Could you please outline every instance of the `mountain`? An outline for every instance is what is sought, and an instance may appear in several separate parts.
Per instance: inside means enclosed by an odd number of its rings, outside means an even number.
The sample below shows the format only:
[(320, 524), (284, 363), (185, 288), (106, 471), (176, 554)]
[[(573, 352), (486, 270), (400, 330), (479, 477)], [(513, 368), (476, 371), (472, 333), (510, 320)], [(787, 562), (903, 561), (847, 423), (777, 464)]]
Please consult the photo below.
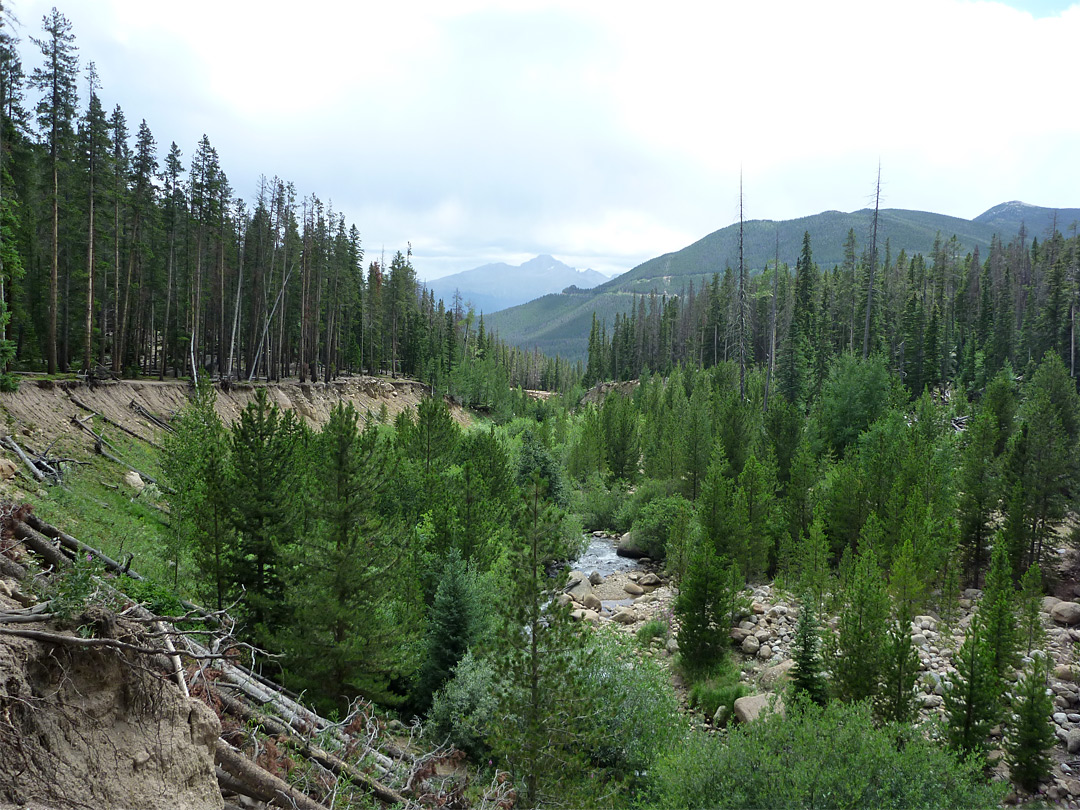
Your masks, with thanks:
[[(593, 312), (610, 327), (617, 312), (627, 312), (635, 294), (661, 293), (678, 294), (692, 282), (696, 288), (738, 261), (738, 223), (713, 232), (681, 250), (653, 258), (587, 292), (551, 295), (486, 316), (486, 323), (510, 344), (559, 354), (571, 360), (584, 358)], [(1044, 238), (1057, 216), (1057, 229), (1064, 231), (1080, 218), (1080, 209), (1048, 209), (1015, 201), (999, 205), (971, 220), (927, 212), (901, 209), (882, 209), (878, 216), (878, 254), (883, 260), (886, 242), (894, 257), (902, 250), (930, 255), (936, 239), (957, 236), (962, 254), (978, 248), (984, 257), (995, 234), (1008, 243), (1024, 224), (1028, 237)], [(832, 211), (786, 221), (756, 220), (744, 222), (744, 260), (752, 272), (763, 268), (776, 257), (793, 267), (801, 250), (804, 231), (810, 234), (814, 259), (820, 267), (829, 268), (842, 263), (845, 240), (850, 229), (856, 234), (857, 255), (869, 250), (873, 210), (864, 209), (848, 213)]]
[(558, 293), (573, 286), (581, 290), (589, 289), (609, 280), (607, 276), (590, 269), (579, 271), (548, 255), (540, 255), (518, 266), (501, 263), (489, 264), (426, 282), (426, 286), (434, 292), (436, 299), (442, 298), (449, 306), (456, 291), (460, 292), (463, 302), (470, 303), (477, 312), (491, 312), (515, 306), (551, 293)]

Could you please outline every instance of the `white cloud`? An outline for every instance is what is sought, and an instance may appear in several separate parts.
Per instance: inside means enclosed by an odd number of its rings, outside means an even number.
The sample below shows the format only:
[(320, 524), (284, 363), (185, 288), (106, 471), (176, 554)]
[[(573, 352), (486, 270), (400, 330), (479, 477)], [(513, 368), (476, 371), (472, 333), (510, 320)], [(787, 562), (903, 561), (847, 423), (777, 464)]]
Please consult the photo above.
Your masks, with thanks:
[[(75, 0), (60, 9), (72, 19), (83, 58), (98, 62), (106, 105), (121, 103), (134, 130), (145, 116), (164, 150), (175, 139), (189, 158), (201, 133), (208, 133), (238, 194), (254, 195), (260, 173), (281, 176), (343, 209), (362, 231), (369, 254), (413, 244), (421, 274), (433, 275), (549, 251), (571, 264), (615, 271), (687, 244), (737, 217), (739, 171), (744, 175), (747, 217), (778, 219), (867, 205), (880, 157), (888, 206), (927, 209), (969, 217), (1007, 198), (1054, 206), (1077, 206), (1080, 164), (1072, 155), (1080, 132), (1080, 106), (1072, 102), (1076, 42), (1080, 41), (1080, 3), (1046, 18), (1001, 3), (946, 0), (721, 3), (530, 2), (305, 2)], [(26, 34), (35, 35), (53, 0), (16, 3)]]

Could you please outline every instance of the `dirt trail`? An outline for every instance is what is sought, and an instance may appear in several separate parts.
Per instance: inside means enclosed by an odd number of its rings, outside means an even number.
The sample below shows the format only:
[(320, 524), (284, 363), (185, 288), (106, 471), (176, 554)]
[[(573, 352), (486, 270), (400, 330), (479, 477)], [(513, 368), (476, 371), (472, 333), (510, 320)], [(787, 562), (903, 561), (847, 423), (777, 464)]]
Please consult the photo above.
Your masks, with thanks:
[[(1, 434), (13, 434), (39, 451), (52, 442), (65, 449), (89, 447), (93, 440), (73, 423), (73, 417), (83, 418), (90, 414), (80, 403), (148, 439), (160, 441), (162, 429), (137, 410), (136, 405), (156, 417), (166, 421), (188, 402), (191, 389), (187, 382), (130, 380), (101, 382), (91, 386), (79, 381), (32, 380), (24, 380), (17, 393), (0, 393)], [(368, 377), (347, 377), (328, 383), (301, 383), (294, 381), (265, 384), (234, 384), (227, 390), (218, 387), (216, 409), (226, 423), (232, 423), (254, 398), (257, 387), (267, 388), (273, 401), (281, 408), (291, 410), (311, 426), (320, 426), (328, 420), (331, 409), (340, 402), (353, 403), (365, 421), (374, 420), (384, 405), (389, 421), (403, 410), (414, 409), (427, 392), (427, 388), (417, 381)], [(466, 425), (471, 421), (468, 413), (454, 405), (451, 412), (459, 423)]]

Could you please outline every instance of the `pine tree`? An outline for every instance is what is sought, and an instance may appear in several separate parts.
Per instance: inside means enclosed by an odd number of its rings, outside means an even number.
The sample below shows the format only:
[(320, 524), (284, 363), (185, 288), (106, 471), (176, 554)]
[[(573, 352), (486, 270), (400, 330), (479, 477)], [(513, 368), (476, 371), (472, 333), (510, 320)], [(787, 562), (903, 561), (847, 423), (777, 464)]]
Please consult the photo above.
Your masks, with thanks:
[(956, 673), (951, 679), (951, 688), (945, 692), (945, 708), (948, 722), (947, 737), (951, 748), (962, 754), (982, 754), (990, 728), (998, 721), (1000, 692), (992, 649), (988, 641), (986, 628), (981, 616), (976, 612), (961, 648), (954, 659)]
[(792, 657), (795, 663), (791, 671), (792, 695), (797, 699), (802, 696), (819, 705), (824, 705), (828, 700), (828, 688), (823, 672), (823, 665), (820, 653), (821, 642), (818, 622), (813, 598), (808, 595), (802, 599), (799, 617), (797, 622)]
[[(72, 124), (77, 103), (76, 82), (78, 70), (78, 58), (70, 21), (53, 7), (52, 13), (43, 17), (43, 29), (46, 36), (41, 39), (31, 38), (45, 57), (45, 66), (34, 69), (29, 83), (43, 92), (36, 109), (39, 126), (47, 135), (51, 181), (51, 250), (49, 291), (47, 352), (48, 374), (55, 374), (58, 366), (57, 346), (58, 340), (57, 326), (59, 281), (59, 238), (60, 184), (61, 165), (67, 158), (73, 135)], [(66, 371), (67, 361), (66, 357), (61, 360)]]
[(1012, 712), (1006, 729), (1004, 747), (1013, 782), (1033, 793), (1038, 786), (1039, 781), (1050, 775), (1054, 763), (1048, 752), (1057, 743), (1050, 717), (1054, 709), (1047, 686), (1048, 674), (1048, 664), (1045, 658), (1039, 654), (1017, 683), (1011, 703)]
[(987, 644), (990, 648), (995, 672), (999, 678), (1004, 679), (1017, 662), (1019, 642), (1016, 618), (1016, 594), (1013, 584), (1012, 572), (1006, 543), (999, 537), (992, 551), (991, 564), (979, 609), (985, 627)]
[(914, 718), (915, 687), (919, 672), (920, 662), (910, 632), (912, 616), (900, 613), (889, 625), (884, 644), (880, 684), (875, 704), (876, 715), (884, 722), (906, 723)]
[(1033, 563), (1025, 573), (1021, 580), (1019, 599), (1019, 620), (1018, 625), (1019, 647), (1029, 654), (1035, 649), (1042, 646), (1046, 639), (1046, 632), (1042, 623), (1042, 608), (1043, 586), (1040, 568)]
[(838, 629), (838, 654), (833, 669), (836, 686), (841, 697), (851, 702), (871, 698), (877, 693), (884, 663), (883, 656), (887, 648), (886, 639), (889, 605), (884, 578), (873, 551), (869, 549), (861, 552), (856, 562), (852, 578), (843, 596), (844, 604), (840, 614)]
[(564, 577), (549, 578), (545, 567), (558, 551), (551, 542), (558, 516), (551, 503), (545, 499), (545, 483), (539, 472), (533, 472), (524, 484), (515, 541), (509, 553), (509, 568), (513, 573), (506, 596), (501, 600), (501, 625), (494, 656), (500, 677), (498, 723), (494, 731), (493, 747), (497, 755), (524, 783), (524, 803), (528, 808), (538, 804), (551, 786), (558, 783), (579, 754), (577, 719), (582, 692), (579, 678), (587, 670), (581, 625), (572, 623), (568, 611), (554, 601)]

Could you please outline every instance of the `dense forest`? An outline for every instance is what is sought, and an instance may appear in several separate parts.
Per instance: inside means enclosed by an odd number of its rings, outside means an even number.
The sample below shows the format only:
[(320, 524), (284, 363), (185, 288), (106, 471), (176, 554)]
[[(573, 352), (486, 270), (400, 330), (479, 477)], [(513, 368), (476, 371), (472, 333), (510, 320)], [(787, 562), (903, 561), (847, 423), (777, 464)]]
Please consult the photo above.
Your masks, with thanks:
[[(189, 377), (192, 403), (174, 418), (159, 459), (170, 511), (153, 547), (166, 564), (161, 586), (235, 615), (238, 636), (266, 653), (262, 665), (326, 709), (342, 711), (359, 695), (424, 726), (430, 740), (455, 744), (487, 780), (507, 773), (521, 803), (611, 807), (818, 806), (992, 806), (1006, 789), (989, 775), (991, 749), (1001, 748), (1014, 783), (1030, 791), (1049, 775), (1053, 733), (1041, 599), (1049, 587), (1076, 584), (1061, 552), (1075, 545), (1070, 517), (1080, 486), (1080, 413), (1075, 364), (1075, 309), (1080, 289), (1080, 237), (1054, 232), (994, 242), (985, 258), (943, 236), (931, 256), (893, 254), (887, 239), (860, 252), (853, 232), (841, 266), (818, 267), (809, 233), (793, 272), (779, 261), (754, 276), (741, 267), (677, 296), (642, 296), (610, 326), (594, 320), (585, 369), (504, 344), (458, 302), (439, 302), (416, 281), (410, 249), (368, 262), (357, 229), (329, 204), (278, 179), (264, 181), (254, 202), (235, 197), (208, 137), (198, 142), (188, 165), (174, 142), (163, 160), (145, 120), (132, 138), (124, 111), (104, 112), (92, 65), (81, 75), (70, 25), (56, 10), (42, 23), (41, 64), (24, 73), (6, 20), (0, 50), (0, 323), (8, 369)], [(677, 594), (669, 614), (626, 636), (573, 619), (565, 569), (591, 530), (628, 534), (634, 551), (655, 560)], [(276, 406), (264, 387), (231, 426), (219, 418), (212, 379), (324, 380), (359, 371), (419, 377), (435, 395), (395, 419), (342, 405), (317, 429)], [(798, 615), (786, 711), (736, 729), (711, 722), (750, 687), (730, 634), (751, 616), (750, 588), (769, 582)], [(942, 723), (918, 723), (920, 670), (911, 623), (923, 613), (964, 636), (944, 674)], [(670, 668), (640, 652), (656, 637), (675, 641)], [(448, 397), (475, 408), (475, 423), (465, 428), (452, 416)], [(686, 687), (691, 710), (680, 704), (671, 669)], [(583, 399), (584, 387), (605, 382), (606, 395)], [(960, 623), (961, 601), (976, 609)], [(521, 388), (555, 391), (535, 399)]]
[(481, 316), (464, 311), (460, 301), (440, 302), (417, 281), (410, 249), (367, 262), (358, 227), (315, 194), (301, 195), (290, 182), (263, 178), (253, 201), (234, 194), (218, 153), (204, 134), (187, 159), (174, 141), (163, 151), (145, 119), (136, 127), (119, 105), (107, 112), (92, 61), (81, 70), (74, 33), (66, 17), (54, 9), (33, 41), (41, 50), (41, 63), (29, 70), (22, 65), (9, 19), (0, 30), (0, 179), (2, 183), (2, 267), (0, 277), (7, 368), (96, 374), (182, 376), (207, 372), (222, 379), (283, 378), (328, 381), (339, 374), (362, 371), (416, 376), (475, 405), (492, 407), (492, 392), (515, 386), (556, 389), (569, 385), (581, 374), (562, 362), (506, 346), (485, 332)]

